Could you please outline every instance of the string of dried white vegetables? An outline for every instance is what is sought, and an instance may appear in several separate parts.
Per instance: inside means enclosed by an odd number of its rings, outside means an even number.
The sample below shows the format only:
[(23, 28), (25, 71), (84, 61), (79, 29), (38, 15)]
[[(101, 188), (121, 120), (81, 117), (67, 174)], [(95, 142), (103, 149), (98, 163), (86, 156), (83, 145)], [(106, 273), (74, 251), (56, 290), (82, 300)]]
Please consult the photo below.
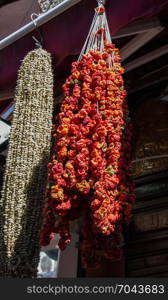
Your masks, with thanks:
[(0, 276), (5, 277), (36, 277), (37, 269), (39, 258), (39, 232), (41, 224), (41, 215), (45, 194), (45, 190), (47, 179), (47, 165), (50, 154), (53, 104), (53, 77), (51, 61), (51, 55), (41, 48), (28, 53), (23, 61), (19, 71), (15, 99), (15, 109), (11, 129), (8, 155), (0, 205)]

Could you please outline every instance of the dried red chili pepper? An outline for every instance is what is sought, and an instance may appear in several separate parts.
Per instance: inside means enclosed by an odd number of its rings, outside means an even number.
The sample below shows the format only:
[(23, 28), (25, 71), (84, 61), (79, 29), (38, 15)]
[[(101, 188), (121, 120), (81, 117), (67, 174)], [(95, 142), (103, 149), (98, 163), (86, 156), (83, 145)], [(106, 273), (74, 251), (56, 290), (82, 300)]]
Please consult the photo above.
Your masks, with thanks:
[[(64, 98), (61, 107), (61, 111), (58, 118), (60, 124), (54, 128), (53, 136), (55, 136), (56, 140), (51, 161), (48, 166), (50, 184), (47, 197), (48, 201), (44, 213), (45, 217), (44, 222), (44, 226), (41, 235), (41, 244), (46, 245), (52, 237), (51, 233), (55, 232), (59, 233), (61, 238), (59, 244), (62, 251), (70, 241), (69, 222), (79, 217), (86, 210), (89, 221), (85, 228), (84, 236), (83, 255), (84, 264), (92, 265), (96, 265), (96, 250), (103, 249), (105, 255), (113, 259), (118, 259), (122, 256), (120, 248), (121, 240), (118, 236), (122, 231), (123, 222), (129, 222), (131, 217), (131, 209), (135, 198), (133, 185), (130, 180), (131, 140), (131, 131), (126, 100), (126, 94), (122, 77), (123, 69), (120, 64), (120, 58), (115, 45), (106, 43), (104, 53), (92, 50), (83, 56), (82, 60), (72, 64), (72, 70), (71, 74), (63, 86), (64, 92)], [(109, 53), (113, 52), (113, 66), (111, 70), (109, 67)], [(59, 222), (57, 226), (55, 224), (57, 214), (59, 217)], [(87, 261), (87, 255), (89, 255), (89, 261)], [(102, 240), (105, 246), (102, 246)]]

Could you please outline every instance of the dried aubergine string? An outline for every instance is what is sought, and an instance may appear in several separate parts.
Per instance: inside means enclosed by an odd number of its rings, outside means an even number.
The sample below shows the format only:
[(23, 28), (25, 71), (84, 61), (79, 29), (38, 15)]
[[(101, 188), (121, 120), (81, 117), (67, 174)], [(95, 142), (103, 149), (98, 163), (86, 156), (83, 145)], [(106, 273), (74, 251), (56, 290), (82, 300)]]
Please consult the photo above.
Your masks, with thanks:
[(18, 75), (15, 97), (15, 107), (11, 129), (8, 155), (7, 159), (5, 175), (0, 203), (0, 276), (5, 277), (36, 277), (39, 258), (39, 232), (41, 225), (41, 216), (45, 194), (45, 190), (47, 179), (47, 166), (50, 154), (53, 102), (53, 75), (52, 70), (51, 55), (41, 48), (28, 53), (22, 62)]

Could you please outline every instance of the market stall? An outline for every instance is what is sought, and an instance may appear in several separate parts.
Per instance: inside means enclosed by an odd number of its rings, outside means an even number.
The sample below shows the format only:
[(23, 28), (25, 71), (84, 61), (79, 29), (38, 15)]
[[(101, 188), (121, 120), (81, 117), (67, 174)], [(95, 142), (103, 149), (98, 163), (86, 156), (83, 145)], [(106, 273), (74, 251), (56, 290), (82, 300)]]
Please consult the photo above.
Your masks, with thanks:
[[(70, 235), (66, 220), (70, 221), (80, 216), (80, 212), (84, 210), (87, 212), (86, 228), (87, 227), (86, 233), (81, 233), (81, 219), (72, 230), (75, 241), (60, 257), (58, 276), (65, 277), (78, 276), (125, 276), (131, 276), (131, 274), (141, 274), (135, 271), (133, 266), (131, 270), (130, 265), (138, 264), (137, 261), (143, 264), (143, 257), (138, 254), (138, 250), (135, 251), (134, 260), (132, 254), (137, 241), (133, 233), (138, 232), (139, 245), (145, 240), (141, 239), (143, 231), (147, 232), (146, 239), (150, 239), (154, 236), (157, 244), (159, 239), (167, 232), (166, 225), (166, 221), (158, 225), (162, 232), (162, 235), (154, 231), (159, 230), (155, 226), (150, 229), (150, 224), (144, 230), (142, 224), (138, 223), (141, 216), (140, 212), (155, 208), (158, 209), (157, 199), (153, 199), (152, 205), (150, 201), (143, 206), (145, 197), (149, 198), (154, 197), (152, 193), (148, 196), (147, 191), (143, 194), (142, 190), (144, 185), (145, 190), (145, 184), (141, 177), (145, 177), (148, 186), (148, 178), (152, 181), (157, 181), (156, 177), (147, 177), (156, 172), (165, 173), (160, 175), (164, 177), (167, 169), (167, 158), (164, 157), (165, 161), (164, 166), (160, 167), (156, 170), (154, 166), (152, 165), (154, 159), (158, 160), (161, 154), (154, 150), (151, 155), (151, 151), (143, 152), (144, 147), (152, 142), (142, 142), (142, 152), (136, 152), (139, 147), (141, 134), (138, 134), (136, 111), (138, 111), (139, 104), (146, 95), (153, 95), (164, 98), (166, 94), (165, 88), (167, 84), (167, 55), (168, 49), (167, 45), (166, 12), (168, 8), (168, 1), (148, 1), (144, 6), (144, 1), (140, 0), (132, 5), (132, 1), (124, 1), (121, 6), (121, 1), (106, 1), (106, 7), (107, 18), (109, 25), (110, 33), (109, 35), (106, 19), (103, 19), (104, 10), (98, 12), (99, 23), (92, 21), (95, 7), (96, 7), (96, 1), (69, 1), (67, 0), (41, 14), (32, 18), (32, 21), (21, 28), (16, 28), (16, 32), (12, 34), (8, 32), (9, 36), (4, 36), (4, 31), (2, 34), (3, 37), (0, 43), (1, 50), (0, 55), (1, 62), (0, 95), (0, 100), (2, 104), (1, 113), (1, 117), (6, 120), (10, 121), (14, 107), (20, 96), (14, 97), (14, 91), (16, 84), (16, 79), (17, 71), (20, 66), (23, 59), (28, 52), (34, 49), (35, 45), (35, 41), (40, 43), (52, 56), (52, 60), (54, 80), (54, 116), (57, 116), (60, 109), (59, 120), (59, 128), (54, 122), (55, 133), (53, 130), (53, 136), (59, 133), (59, 138), (57, 142), (57, 148), (53, 148), (49, 166), (49, 179), (53, 182), (48, 189), (47, 198), (49, 202), (45, 202), (44, 218), (43, 227), (41, 238), (41, 245), (45, 246), (49, 243), (52, 233), (61, 233), (60, 248), (63, 250), (70, 240)], [(128, 128), (127, 116), (128, 112), (127, 104), (128, 104), (133, 122), (133, 160), (134, 180), (137, 185), (136, 191), (137, 199), (144, 200), (135, 205), (135, 230), (130, 234), (127, 226), (121, 229), (120, 222), (122, 214), (122, 225), (123, 223), (123, 214), (127, 224), (129, 220), (131, 206), (134, 201), (131, 186), (125, 178), (126, 173), (128, 176), (130, 143), (130, 131)], [(109, 213), (105, 212), (105, 203), (99, 192), (99, 188), (105, 187), (102, 193), (106, 196), (106, 202), (109, 196), (105, 194), (109, 190), (114, 191), (116, 183), (119, 190), (119, 195), (117, 199), (117, 204), (122, 206), (122, 211), (121, 215), (119, 206), (116, 214), (111, 215), (108, 224)], [(89, 137), (83, 130), (83, 136), (79, 137), (83, 142), (78, 145), (68, 141), (69, 137), (68, 128), (68, 118), (72, 119), (71, 124), (70, 135), (75, 137), (78, 133), (79, 125), (87, 115), (92, 119), (87, 121), (85, 126), (92, 126), (91, 121), (95, 123), (93, 132), (89, 131)], [(104, 76), (106, 81), (103, 85), (103, 89), (106, 89), (106, 97), (114, 97), (119, 102), (114, 114), (113, 109), (110, 113), (110, 101), (106, 98), (104, 99), (105, 103), (98, 104), (99, 96), (103, 102), (103, 91), (101, 85), (97, 84), (96, 77), (101, 75), (93, 72), (95, 63), (103, 70), (101, 76)], [(127, 103), (122, 102), (122, 109), (120, 106), (120, 100), (125, 101), (124, 89), (121, 75), (123, 72), (118, 65), (119, 61), (118, 51), (111, 43), (111, 36), (116, 45), (120, 48), (120, 52), (122, 59), (122, 63), (125, 68), (125, 74), (124, 76), (126, 88), (128, 92)], [(10, 246), (7, 253), (12, 253), (13, 249), (12, 240), (15, 244), (17, 239), (18, 241), (18, 248), (22, 244), (23, 254), (25, 250), (23, 246), (33, 241), (30, 234), (30, 241), (26, 240), (23, 233), (23, 239), (18, 239), (20, 231), (14, 236), (9, 238)], [(118, 153), (120, 158), (117, 158), (117, 148), (115, 155), (113, 150), (108, 150), (108, 154), (106, 154), (107, 148), (110, 149), (110, 143), (120, 143), (125, 147), (123, 152), (128, 155), (122, 158), (122, 152)], [(112, 68), (110, 63), (106, 64), (106, 60), (112, 52), (112, 62), (117, 65), (116, 70), (113, 66), (113, 75), (108, 75), (103, 66), (104, 64), (108, 68)], [(18, 116), (20, 116), (24, 124), (23, 112), (16, 107), (15, 112), (15, 130), (13, 124), (13, 135), (17, 129), (20, 134), (19, 128), (17, 125)], [(99, 150), (96, 143), (100, 143), (98, 137), (96, 139), (96, 129), (103, 121), (104, 127), (97, 132), (97, 136), (102, 135), (103, 150)], [(92, 270), (92, 265), (94, 262), (93, 248), (98, 251), (94, 254), (99, 257), (99, 268), (97, 265), (97, 270)], [(86, 97), (88, 102), (86, 107), (92, 107), (93, 112), (85, 111), (84, 103), (80, 95), (82, 89), (82, 97)], [(165, 270), (160, 269), (160, 273), (167, 272), (167, 263), (164, 254), (166, 250), (164, 244), (161, 252), (163, 253), (162, 259), (166, 265)], [(159, 188), (158, 197), (163, 196), (162, 200), (164, 208), (164, 196), (167, 192), (167, 188), (165, 185), (165, 189)], [(71, 252), (73, 258), (69, 264), (69, 270), (71, 274), (68, 276), (68, 272), (65, 268), (65, 264)], [(61, 222), (57, 228), (54, 228), (53, 222), (58, 222), (55, 218), (55, 211), (61, 217)], [(38, 131), (40, 119), (33, 119), (34, 129), (32, 127), (32, 132)], [(146, 164), (146, 155), (147, 161), (151, 159), (152, 163), (147, 168), (148, 172), (144, 173), (144, 167), (142, 170), (142, 163)], [(59, 148), (61, 144), (62, 139), (65, 139), (68, 144), (69, 155), (66, 149)], [(29, 13), (25, 15), (28, 21), (32, 13), (39, 13), (39, 5), (37, 11), (29, 7)], [(93, 24), (92, 30), (85, 45), (80, 57), (80, 53), (90, 27)], [(36, 214), (30, 200), (31, 210), (28, 206), (27, 214), (34, 212), (33, 222)], [(86, 69), (92, 75), (92, 79), (88, 78), (82, 77)], [(81, 156), (78, 161), (74, 157), (74, 152), (76, 157), (80, 156), (80, 152), (84, 150), (85, 162)], [(101, 169), (97, 168), (102, 165), (104, 177), (98, 180), (99, 171), (101, 175)], [(120, 249), (125, 244), (126, 254), (121, 257)], [(19, 204), (25, 209), (27, 202), (25, 197)], [(93, 65), (91, 60), (87, 62), (87, 57), (88, 53), (95, 59)], [(9, 196), (8, 188), (12, 185), (7, 182), (4, 192)], [(94, 51), (100, 51), (100, 56), (103, 50), (104, 57), (95, 56)], [(17, 153), (12, 152), (12, 146), (10, 146), (11, 156), (16, 160)], [(120, 124), (121, 128), (116, 127), (115, 122), (116, 115), (120, 115), (121, 119), (117, 119), (117, 126)], [(17, 11), (17, 6), (20, 1), (15, 2), (10, 4)], [(96, 144), (95, 148), (89, 144), (84, 146), (84, 141), (89, 143), (89, 139), (91, 139), (90, 143)], [(88, 232), (92, 233), (92, 237), (90, 236), (90, 240), (85, 241), (85, 247), (82, 242), (88, 238)], [(125, 207), (123, 205), (125, 196), (124, 186), (127, 186)], [(72, 61), (77, 61), (79, 57), (79, 62), (74, 63), (70, 76), (70, 70)], [(158, 258), (159, 252), (158, 248), (155, 253), (149, 254)], [(130, 262), (128, 267), (125, 271), (125, 263), (124, 258)], [(135, 238), (135, 243), (129, 244), (129, 237)], [(115, 81), (118, 92), (114, 95), (114, 89), (113, 85)], [(38, 202), (38, 197), (42, 191), (38, 191), (34, 199)], [(64, 167), (64, 177), (61, 177), (62, 163)], [(88, 202), (90, 206), (90, 198), (91, 202), (92, 212), (88, 211)], [(143, 112), (139, 115), (145, 117), (144, 121), (149, 118)], [(55, 206), (51, 206), (50, 201), (51, 198), (54, 199)], [(105, 114), (102, 120), (98, 117), (101, 112)], [(64, 192), (64, 202), (56, 199), (61, 199), (62, 192)], [(92, 248), (87, 248), (87, 244), (91, 245), (91, 240), (94, 241)], [(64, 91), (64, 98), (61, 87), (65, 80)], [(35, 255), (35, 266), (37, 263), (38, 249)], [(20, 156), (22, 162), (27, 159), (24, 152), (24, 157)], [(107, 237), (102, 240), (99, 237), (100, 233)], [(114, 178), (116, 165), (117, 167), (117, 173), (118, 178)], [(36, 189), (31, 180), (28, 180), (32, 186), (32, 190)], [(91, 147), (93, 151), (88, 155), (88, 147)], [(11, 174), (10, 163), (7, 166), (9, 174)], [(150, 261), (152, 273), (157, 273), (157, 266), (154, 272)], [(86, 256), (93, 259), (86, 263)], [(117, 181), (119, 177), (119, 182), (111, 182), (111, 177)], [(30, 178), (34, 176), (30, 174), (30, 168), (27, 168)], [(91, 252), (83, 255), (84, 249)], [(26, 76), (20, 79), (25, 82), (26, 87)], [(46, 79), (39, 79), (39, 85), (43, 80), (47, 83)], [(12, 229), (12, 218), (8, 225)], [(38, 112), (36, 110), (37, 115), (43, 114), (42, 110)], [(84, 167), (82, 173), (78, 172), (83, 165)], [(92, 86), (93, 91), (91, 91), (90, 80), (93, 81)], [(24, 92), (24, 88), (20, 84), (20, 88), (23, 88), (19, 94)], [(31, 99), (38, 98), (38, 92)], [(47, 165), (46, 161), (41, 157), (43, 164)], [(5, 212), (12, 212), (13, 206)], [(12, 276), (18, 276), (14, 269)], [(79, 97), (80, 104), (74, 103)], [(108, 106), (109, 112), (105, 110), (104, 105)], [(48, 107), (48, 113), (50, 109), (50, 121), (51, 119), (51, 108)], [(25, 128), (23, 124), (22, 128), (24, 137)], [(114, 123), (108, 122), (108, 118), (112, 119)], [(69, 104), (68, 115), (66, 112), (66, 108)], [(23, 138), (21, 138), (20, 147), (22, 147)], [(98, 4), (103, 8), (103, 1)], [(24, 183), (25, 172), (21, 181)], [(72, 98), (69, 103), (66, 97)], [(24, 268), (25, 261), (23, 259), (22, 267)], [(91, 33), (95, 34), (95, 38), (91, 37)], [(81, 115), (77, 121), (77, 113)], [(29, 230), (25, 222), (25, 230)], [(147, 233), (153, 229), (152, 235)], [(149, 252), (148, 246), (144, 254)], [(30, 254), (30, 262), (34, 261)], [(24, 213), (17, 219), (21, 220)], [(46, 122), (51, 122), (43, 119), (46, 127)], [(18, 126), (21, 126), (21, 122), (18, 120)], [(49, 140), (47, 140), (45, 145), (49, 145)], [(99, 205), (98, 201), (104, 204), (103, 206)], [(119, 234), (122, 230), (122, 240)], [(100, 37), (96, 40), (96, 33)], [(26, 71), (29, 72), (30, 63)], [(39, 72), (38, 66), (34, 70)], [(73, 114), (75, 114), (75, 121), (73, 121)], [(115, 128), (111, 133), (111, 126)], [(81, 204), (85, 198), (85, 205)], [(34, 231), (34, 238), (38, 231)], [(3, 9), (8, 9), (8, 6), (4, 6)], [(94, 101), (91, 96), (94, 92)], [(94, 108), (95, 103), (97, 108), (94, 112)], [(86, 60), (81, 56), (85, 54)], [(80, 126), (80, 131), (85, 129)], [(102, 241), (105, 248), (101, 247)], [(78, 18), (78, 26), (75, 25)], [(32, 159), (31, 165), (33, 166), (34, 162)], [(2, 219), (2, 227), (5, 225)], [(116, 270), (118, 265), (119, 274)], [(100, 213), (101, 218), (98, 217), (98, 213)], [(73, 83), (75, 85), (73, 90), (72, 88)], [(125, 171), (118, 171), (118, 168)], [(106, 32), (106, 36), (104, 38), (104, 32)], [(33, 90), (37, 90), (36, 85)], [(23, 96), (19, 99), (23, 101)], [(42, 128), (44, 128), (44, 124), (41, 124)], [(107, 167), (104, 169), (103, 163)], [(96, 197), (93, 195), (94, 189)], [(163, 217), (167, 219), (167, 214)], [(103, 254), (107, 254), (105, 259)], [(107, 80), (110, 81), (106, 86)], [(26, 94), (25, 101), (28, 98)], [(116, 141), (114, 142), (114, 137), (116, 137)], [(121, 196), (123, 197), (119, 204)], [(111, 136), (112, 141), (108, 138)], [(142, 229), (136, 230), (137, 227)], [(81, 88), (81, 80), (83, 85)], [(50, 100), (52, 97), (50, 92), (50, 94)], [(31, 100), (29, 104), (31, 108)], [(86, 112), (86, 116), (82, 115)], [(37, 122), (37, 130), (36, 126), (35, 122)], [(75, 164), (73, 167), (73, 159)], [(21, 171), (23, 165), (21, 163)], [(157, 212), (153, 214), (157, 216)], [(162, 90), (165, 90), (164, 95)], [(167, 147), (166, 142), (164, 147)], [(38, 148), (36, 153), (39, 153)], [(40, 163), (40, 168), (43, 166)], [(104, 186), (104, 181), (107, 185)], [(53, 214), (53, 209), (56, 209)], [(94, 103), (95, 99), (98, 101)], [(90, 155), (92, 159), (90, 162)], [(8, 200), (10, 197), (6, 196)], [(40, 195), (41, 201), (43, 199)], [(7, 232), (12, 231), (8, 229)], [(26, 276), (28, 274), (25, 270)], [(43, 150), (40, 145), (38, 146)], [(80, 15), (80, 18), (76, 17)], [(111, 165), (113, 163), (115, 167)], [(71, 179), (69, 181), (69, 175)], [(109, 257), (111, 260), (109, 263)], [(9, 16), (10, 11), (8, 10)], [(68, 218), (65, 217), (67, 214)], [(8, 63), (8, 68), (6, 67)], [(112, 77), (106, 78), (108, 76)], [(13, 182), (17, 179), (15, 178)], [(100, 187), (98, 185), (99, 181)], [(35, 167), (37, 162), (36, 160)], [(123, 240), (124, 235), (125, 239)]]

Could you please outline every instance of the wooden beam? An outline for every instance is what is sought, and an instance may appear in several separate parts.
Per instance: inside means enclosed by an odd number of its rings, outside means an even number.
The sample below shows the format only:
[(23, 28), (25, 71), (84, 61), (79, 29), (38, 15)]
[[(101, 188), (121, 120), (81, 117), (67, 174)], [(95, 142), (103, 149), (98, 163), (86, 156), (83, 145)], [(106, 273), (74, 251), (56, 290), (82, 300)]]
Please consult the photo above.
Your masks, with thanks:
[(146, 88), (164, 81), (167, 81), (168, 79), (168, 65), (166, 65), (164, 66), (149, 73), (148, 73), (136, 81), (134, 83), (135, 88), (130, 88), (129, 92), (128, 90), (129, 95), (133, 94), (137, 92)]
[(119, 31), (119, 32), (111, 38), (116, 39), (122, 38), (127, 36), (139, 34), (158, 27), (162, 27), (161, 26), (159, 19), (156, 17), (152, 17), (152, 18), (145, 20), (139, 20), (131, 23), (125, 27), (120, 30)]
[(14, 87), (13, 89), (9, 89), (6, 91), (0, 91), (0, 102), (6, 100), (13, 99), (14, 95)]
[(139, 67), (145, 64), (150, 62), (151, 61), (156, 59), (168, 53), (168, 44), (167, 44), (163, 46), (153, 51), (152, 51), (145, 55), (139, 58), (132, 61), (124, 66), (125, 68), (125, 72), (128, 72), (134, 70), (134, 69)]
[(148, 42), (153, 38), (159, 33), (163, 30), (163, 27), (156, 27), (158, 28), (151, 29), (145, 32), (141, 33), (137, 35), (121, 49), (120, 54), (122, 58), (122, 62), (123, 61), (130, 56), (140, 48)]

